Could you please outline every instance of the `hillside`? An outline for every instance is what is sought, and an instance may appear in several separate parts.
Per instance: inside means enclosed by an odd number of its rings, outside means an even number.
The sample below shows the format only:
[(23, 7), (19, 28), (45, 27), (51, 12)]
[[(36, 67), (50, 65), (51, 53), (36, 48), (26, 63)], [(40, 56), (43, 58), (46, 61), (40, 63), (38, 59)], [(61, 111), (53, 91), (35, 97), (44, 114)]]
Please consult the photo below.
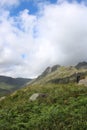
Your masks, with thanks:
[(0, 96), (5, 96), (7, 94), (11, 93), (16, 90), (24, 86), (26, 83), (31, 81), (31, 79), (19, 78), (15, 78), (4, 76), (0, 76)]
[[(87, 63), (82, 62), (78, 64), (75, 66), (63, 66), (55, 65), (57, 66), (55, 70), (54, 68), (53, 70), (54, 66), (52, 67), (47, 67), (45, 71), (39, 76), (38, 77), (36, 80), (35, 79), (33, 83), (32, 81), (33, 84), (52, 83), (50, 82), (57, 83), (61, 83), (65, 84), (66, 83), (77, 82), (77, 78), (78, 76), (83, 77), (83, 76), (86, 77), (87, 73), (87, 68), (86, 70)], [(80, 68), (78, 67), (79, 65), (80, 64)]]
[[(82, 76), (79, 78), (85, 77), (86, 79), (87, 72), (86, 68), (77, 69), (76, 67), (60, 67), (62, 66), (59, 67), (53, 71), (52, 72), (50, 67), (50, 71), (49, 71), (44, 76), (43, 73), (29, 85), (23, 88), (4, 98), (0, 101), (0, 130), (50, 130), (86, 130), (87, 128), (87, 86), (81, 85), (80, 86), (76, 79), (78, 75)], [(67, 78), (68, 76), (69, 81), (65, 83), (64, 77), (65, 78)], [(53, 82), (56, 78), (59, 82)], [(60, 83), (58, 79), (62, 79)], [(72, 76), (73, 77), (75, 78), (73, 80)], [(39, 95), (38, 97), (36, 96)]]

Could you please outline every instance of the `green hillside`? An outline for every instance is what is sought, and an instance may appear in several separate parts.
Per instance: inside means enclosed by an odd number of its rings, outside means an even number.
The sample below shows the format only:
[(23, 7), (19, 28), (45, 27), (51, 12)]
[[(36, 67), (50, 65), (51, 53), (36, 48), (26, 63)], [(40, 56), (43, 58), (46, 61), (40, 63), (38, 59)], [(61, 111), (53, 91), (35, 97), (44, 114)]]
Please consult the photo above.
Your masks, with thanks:
[[(0, 130), (45, 130), (70, 130), (86, 130), (87, 128), (87, 87), (83, 86), (79, 86), (76, 84), (57, 85), (53, 84), (46, 84), (48, 85), (34, 86), (28, 87), (24, 89), (18, 91), (0, 102)], [(33, 101), (34, 102), (29, 101), (29, 97), (34, 93), (38, 93), (37, 92), (41, 93), (45, 93), (48, 94), (48, 97), (43, 99), (44, 98)]]
[[(75, 82), (69, 83), (63, 83), (47, 82), (50, 81), (56, 78), (64, 78), (65, 76), (69, 78), (74, 72), (79, 71), (83, 73), (84, 72), (86, 77), (86, 69), (78, 70), (74, 68), (72, 69), (61, 68), (59, 69), (63, 69), (63, 71), (55, 70), (57, 71), (48, 74), (44, 77), (40, 77), (34, 81), (29, 85), (19, 90), (8, 96), (4, 99), (0, 101), (0, 130), (87, 130), (87, 86), (81, 85), (80, 85), (74, 81)], [(32, 95), (35, 94), (39, 94), (43, 94), (44, 95), (39, 97), (34, 100), (30, 100)], [(60, 75), (59, 77), (57, 76)]]
[(31, 79), (17, 78), (8, 77), (4, 76), (0, 76), (0, 97), (4, 96), (13, 92), (16, 90), (17, 90), (22, 87), (27, 83), (31, 81)]
[[(78, 69), (73, 66), (69, 66), (65, 67), (66, 66), (62, 66), (58, 68), (55, 70), (57, 71), (53, 71), (49, 73), (44, 76), (43, 75), (43, 74), (38, 77), (33, 83), (34, 84), (40, 84), (44, 83), (42, 84), (46, 83), (60, 79), (61, 79), (63, 84), (64, 83), (67, 83), (63, 81), (65, 80), (62, 79), (67, 79), (67, 77), (70, 81), (71, 82), (75, 81), (78, 74), (79, 75), (85, 75), (86, 77), (87, 73), (87, 69), (81, 68), (82, 69)], [(60, 83), (59, 81), (58, 83)]]

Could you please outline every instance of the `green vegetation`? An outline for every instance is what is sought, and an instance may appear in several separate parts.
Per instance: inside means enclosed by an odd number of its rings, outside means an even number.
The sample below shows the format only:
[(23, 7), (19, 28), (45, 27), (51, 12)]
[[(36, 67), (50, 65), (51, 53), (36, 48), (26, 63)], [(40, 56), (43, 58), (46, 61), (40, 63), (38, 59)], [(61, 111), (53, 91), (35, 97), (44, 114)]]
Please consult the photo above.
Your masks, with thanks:
[(26, 83), (31, 81), (31, 79), (19, 78), (15, 78), (3, 76), (0, 76), (0, 97), (4, 96), (11, 93), (16, 90), (17, 90), (25, 85)]
[[(31, 86), (23, 88), (23, 89), (17, 91), (0, 102), (0, 130), (87, 130), (87, 87), (83, 86), (80, 86), (74, 83), (70, 84), (45, 84), (46, 83), (42, 84), (32, 85)], [(38, 99), (32, 102), (30, 101), (29, 100), (30, 96), (35, 93), (44, 93), (48, 94), (48, 98)]]
[(10, 85), (6, 83), (2, 82), (0, 82), (0, 97), (4, 96), (12, 92), (15, 87), (14, 85)]
[(2, 82), (0, 83), (0, 87), (1, 89), (5, 89), (10, 90), (13, 86), (14, 88), (14, 86), (6, 84), (7, 83)]
[[(36, 79), (32, 80), (29, 85), (9, 95), (5, 98), (5, 97), (0, 98), (0, 130), (87, 130), (87, 69), (84, 68), (86, 67), (82, 67), (81, 64), (79, 66), (81, 69), (76, 68), (71, 66), (72, 67), (60, 67), (54, 66), (53, 68), (49, 68)], [(35, 101), (31, 101), (30, 98), (33, 94), (37, 94), (35, 93), (41, 93), (48, 96), (43, 98), (39, 97)], [(82, 85), (78, 85), (76, 82), (77, 80), (77, 76), (80, 76), (81, 79), (85, 77), (85, 80), (86, 86)], [(5, 89), (10, 91), (11, 87), (12, 86), (7, 85), (6, 87), (4, 83), (0, 87), (0, 89), (1, 93), (5, 93)], [(19, 84), (21, 83), (23, 79), (22, 80), (18, 79), (17, 82), (12, 82), (14, 81), (10, 79), (8, 84), (13, 84), (13, 85), (17, 83)], [(7, 77), (6, 79), (6, 84), (7, 82)], [(1, 83), (3, 78), (2, 76)], [(18, 81), (20, 80), (21, 82)]]
[[(41, 84), (48, 83), (48, 82), (53, 80), (54, 81), (56, 79), (64, 79), (70, 77), (71, 77), (71, 81), (72, 79), (72, 78), (76, 79), (75, 78), (76, 73), (81, 73), (87, 75), (87, 69), (83, 69), (85, 68), (81, 69), (83, 68), (79, 69), (79, 70), (72, 66), (66, 66), (68, 67), (62, 66), (57, 69), (57, 70), (47, 74), (48, 75), (42, 76), (44, 75), (39, 76), (42, 78), (38, 78), (38, 80), (32, 83), (35, 84), (39, 84), (37, 83)], [(73, 74), (73, 77), (72, 76)]]

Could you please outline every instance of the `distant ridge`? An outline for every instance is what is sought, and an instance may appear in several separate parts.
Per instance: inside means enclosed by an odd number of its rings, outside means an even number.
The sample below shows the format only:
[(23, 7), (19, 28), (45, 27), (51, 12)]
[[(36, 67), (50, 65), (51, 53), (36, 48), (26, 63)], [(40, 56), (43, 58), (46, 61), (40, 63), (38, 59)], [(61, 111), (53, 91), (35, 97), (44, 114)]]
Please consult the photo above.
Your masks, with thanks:
[(31, 81), (31, 79), (23, 78), (14, 78), (6, 76), (1, 76), (0, 74), (0, 96), (3, 96), (12, 92), (19, 89), (20, 88), (24, 86), (25, 86), (25, 84)]
[(4, 82), (11, 85), (22, 85), (31, 80), (32, 79), (24, 78), (14, 78), (6, 76), (0, 76), (0, 82)]
[(87, 62), (83, 61), (85, 62), (82, 62), (78, 63), (75, 67), (78, 69), (87, 69)]

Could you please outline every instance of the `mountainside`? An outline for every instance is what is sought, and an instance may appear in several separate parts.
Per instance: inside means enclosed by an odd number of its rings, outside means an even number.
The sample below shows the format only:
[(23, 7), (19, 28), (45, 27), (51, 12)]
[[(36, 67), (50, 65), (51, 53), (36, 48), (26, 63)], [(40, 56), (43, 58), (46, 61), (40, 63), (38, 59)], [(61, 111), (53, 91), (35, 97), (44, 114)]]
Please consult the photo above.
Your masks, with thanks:
[(79, 76), (80, 79), (79, 80), (83, 78), (83, 77), (85, 78), (87, 74), (86, 64), (83, 64), (86, 62), (82, 62), (80, 63), (75, 66), (61, 66), (57, 65), (59, 66), (55, 65), (57, 66), (56, 69), (51, 69), (54, 68), (54, 67), (55, 66), (51, 67), (46, 68), (46, 69), (37, 79), (32, 82), (33, 84), (52, 83), (52, 82), (55, 83), (61, 83), (65, 84), (66, 83), (77, 82), (79, 81), (77, 81)]
[(82, 69), (81, 68), (83, 69), (87, 69), (87, 62), (82, 62), (78, 63), (75, 67), (78, 69)]
[(0, 76), (0, 96), (3, 96), (12, 92), (24, 86), (26, 83), (31, 81), (31, 79), (19, 78), (5, 77), (7, 76)]
[[(52, 71), (52, 67), (50, 67), (43, 72), (37, 79), (33, 80), (30, 84), (6, 97), (2, 97), (0, 100), (0, 130), (22, 130), (72, 130), (86, 130), (87, 128), (87, 84), (83, 85), (85, 83), (79, 84), (80, 81), (84, 79), (84, 80), (87, 79), (87, 69), (83, 67), (84, 68), (78, 69), (73, 66), (66, 67), (62, 66), (60, 66), (58, 67)], [(45, 75), (43, 73), (46, 72)]]
[(42, 78), (51, 73), (57, 70), (60, 66), (61, 65), (55, 65), (52, 67), (47, 67), (45, 70), (38, 78)]

